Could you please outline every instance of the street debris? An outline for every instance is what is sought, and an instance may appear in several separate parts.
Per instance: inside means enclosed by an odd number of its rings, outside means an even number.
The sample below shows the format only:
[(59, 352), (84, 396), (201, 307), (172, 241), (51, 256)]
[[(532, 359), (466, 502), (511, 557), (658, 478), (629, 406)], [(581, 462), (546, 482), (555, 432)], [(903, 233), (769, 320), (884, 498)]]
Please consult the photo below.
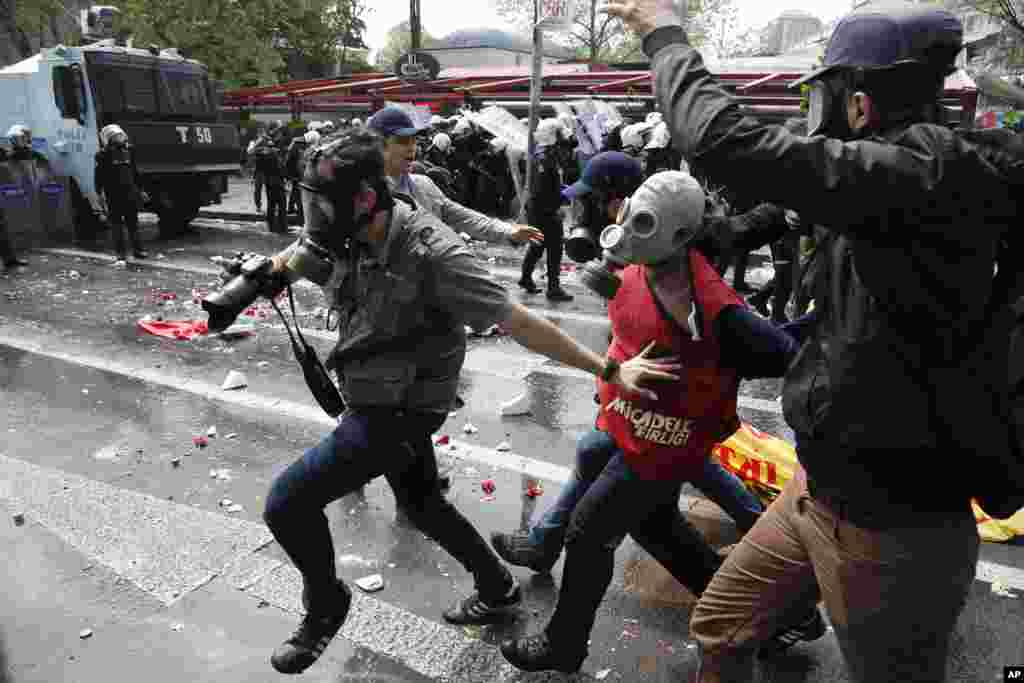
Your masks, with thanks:
[(230, 433), (225, 436), (226, 441), (227, 440), (232, 440), (237, 438), (239, 434), (235, 433)]
[(221, 499), (219, 503), (220, 507), (224, 507), (225, 508), (229, 507), (234, 504), (232, 503), (234, 502), (229, 499), (225, 498), (226, 499)]
[(264, 369), (270, 366), (270, 362), (268, 361), (260, 361), (257, 363), (257, 367), (261, 369)]
[(511, 451), (511, 445), (507, 442), (503, 441), (496, 446), (496, 450), (502, 452), (506, 452)]
[(538, 482), (531, 482), (526, 491), (526, 496), (530, 498), (535, 498), (543, 495), (544, 491), (542, 485)]
[(530, 414), (530, 401), (528, 395), (524, 393), (501, 405), (498, 413), (503, 416), (515, 416)]
[(462, 429), (465, 434), (474, 434), (478, 432), (478, 428), (471, 424), (467, 422)]
[(383, 577), (379, 574), (374, 574), (355, 580), (355, 584), (364, 591), (369, 593), (381, 590), (384, 586), (384, 582)]
[(83, 640), (92, 637), (93, 633), (92, 629), (85, 628), (87, 629), (82, 629), (79, 633), (79, 638)]
[(595, 677), (596, 680), (603, 680), (611, 673), (611, 669), (603, 669), (596, 672)]
[(448, 413), (448, 417), (455, 417), (457, 414), (457, 412), (455, 411), (451, 411)]
[(465, 232), (462, 232), (458, 234), (464, 241), (468, 243), (472, 241), (472, 236)]
[(207, 429), (206, 435), (211, 438), (215, 438), (217, 435), (217, 428), (214, 424)]
[(640, 627), (638, 619), (624, 619), (624, 627), (619, 639), (634, 640), (640, 638)]
[(244, 508), (239, 504), (231, 504), (226, 507), (226, 511), (229, 513), (235, 513), (242, 512)]
[(16, 526), (20, 526), (24, 525), (25, 521), (25, 517), (23, 513), (13, 513), (13, 520)]
[(193, 447), (201, 449), (207, 447), (208, 443), (208, 440), (205, 436), (200, 435), (192, 437)]
[(218, 469), (210, 469), (210, 478), (216, 479), (220, 481), (231, 481), (232, 479), (229, 469), (225, 468)]
[(445, 445), (449, 444), (450, 440), (450, 435), (440, 435), (435, 441), (435, 445)]
[(173, 457), (170, 462), (171, 462), (172, 467), (176, 468), (180, 467), (181, 463), (181, 459), (178, 457)]
[(247, 380), (244, 374), (235, 370), (229, 372), (222, 385), (222, 390), (234, 390), (243, 388), (247, 386)]
[(339, 557), (338, 560), (342, 565), (349, 566), (356, 566), (366, 568), (377, 568), (378, 562), (374, 560), (363, 558), (362, 556), (354, 554), (346, 554)]
[(251, 324), (240, 323), (236, 323), (219, 333), (219, 336), (224, 339), (234, 339), (254, 335), (256, 331), (255, 326)]
[(182, 623), (176, 623), (171, 626), (171, 630), (177, 632), (178, 632), (182, 631), (184, 627)]
[(1019, 596), (1007, 585), (1000, 581), (994, 580), (991, 587), (991, 593), (1004, 597), (1015, 598)]
[(482, 499), (482, 501), (489, 502), (495, 500), (494, 494), (496, 489), (495, 481), (488, 479), (481, 482), (481, 488), (485, 495)]

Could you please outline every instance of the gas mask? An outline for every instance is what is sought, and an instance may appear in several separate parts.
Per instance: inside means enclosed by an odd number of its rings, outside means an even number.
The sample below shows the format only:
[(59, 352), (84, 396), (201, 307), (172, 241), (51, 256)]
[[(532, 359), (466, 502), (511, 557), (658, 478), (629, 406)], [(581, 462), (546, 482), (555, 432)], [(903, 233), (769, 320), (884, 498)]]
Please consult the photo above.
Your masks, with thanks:
[(627, 265), (659, 266), (669, 261), (689, 244), (699, 233), (704, 220), (706, 198), (702, 187), (692, 176), (678, 171), (667, 171), (651, 175), (623, 205), (621, 222), (605, 227), (600, 236), (599, 243), (604, 255), (600, 263), (587, 263), (582, 270), (581, 281), (602, 297), (612, 299), (617, 292), (621, 281), (613, 272)]
[(841, 73), (813, 80), (809, 85), (808, 112), (807, 124), (808, 136), (823, 135), (843, 140), (852, 140), (855, 136), (849, 125), (846, 106), (848, 87)]

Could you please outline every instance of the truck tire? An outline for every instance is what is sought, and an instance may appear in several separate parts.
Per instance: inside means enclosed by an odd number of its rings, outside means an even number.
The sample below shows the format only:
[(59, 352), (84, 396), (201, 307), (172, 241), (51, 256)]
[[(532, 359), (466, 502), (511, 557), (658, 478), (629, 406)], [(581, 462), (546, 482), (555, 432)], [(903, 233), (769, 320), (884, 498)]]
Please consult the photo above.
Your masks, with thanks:
[(158, 211), (160, 237), (165, 238), (171, 238), (179, 236), (188, 230), (190, 224), (199, 214), (199, 206), (181, 205), (176, 204)]

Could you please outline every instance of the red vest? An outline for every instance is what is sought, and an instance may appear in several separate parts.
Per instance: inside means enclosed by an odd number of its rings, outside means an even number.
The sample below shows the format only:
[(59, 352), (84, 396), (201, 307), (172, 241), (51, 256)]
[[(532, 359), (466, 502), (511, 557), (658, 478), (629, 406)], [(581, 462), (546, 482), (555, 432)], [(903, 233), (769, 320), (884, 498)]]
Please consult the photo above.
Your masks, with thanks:
[(727, 305), (747, 306), (742, 298), (726, 284), (701, 253), (690, 248), (689, 259), (697, 303), (704, 317), (701, 341), (694, 341), (689, 332), (660, 311), (647, 280), (647, 267), (629, 266), (622, 273), (622, 285), (608, 307), (614, 336), (607, 355), (621, 362), (638, 355), (652, 340), (657, 341), (651, 356), (676, 355), (683, 366), (679, 382), (653, 382), (648, 385), (660, 396), (658, 402), (628, 392), (613, 384), (598, 381), (601, 407), (597, 423), (598, 428), (610, 434), (623, 451), (631, 468), (643, 479), (670, 480), (687, 480), (701, 468), (713, 445), (727, 438), (739, 428), (739, 419), (736, 412), (739, 381), (736, 371), (720, 365), (720, 347), (714, 333), (714, 321)]

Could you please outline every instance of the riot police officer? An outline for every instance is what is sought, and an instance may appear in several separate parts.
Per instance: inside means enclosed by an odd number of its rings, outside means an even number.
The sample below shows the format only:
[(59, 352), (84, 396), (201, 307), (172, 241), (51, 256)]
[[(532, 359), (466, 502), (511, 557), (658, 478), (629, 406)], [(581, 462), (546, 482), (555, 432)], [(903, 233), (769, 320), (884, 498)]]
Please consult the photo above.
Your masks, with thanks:
[[(271, 124), (266, 135), (256, 140), (250, 153), (258, 177), (257, 184), (257, 193), (261, 184), (265, 186), (267, 191), (267, 207), (266, 218), (268, 229), (272, 232), (286, 232), (286, 221), (284, 171), (281, 148), (284, 129), (279, 121)], [(257, 194), (257, 211), (260, 208)]]
[[(0, 164), (8, 160), (19, 161), (42, 157), (32, 150), (31, 144), (32, 136), (31, 130), (24, 125), (16, 124), (7, 131), (7, 136), (11, 149), (10, 154), (0, 147)], [(10, 270), (28, 265), (27, 262), (17, 257), (8, 232), (5, 213), (0, 206), (0, 258), (3, 262), (6, 269)]]
[(149, 255), (141, 248), (138, 237), (138, 215), (139, 205), (143, 198), (138, 170), (135, 162), (133, 149), (124, 130), (116, 124), (110, 124), (100, 131), (101, 148), (95, 159), (96, 190), (104, 199), (106, 213), (113, 233), (115, 249), (118, 259), (124, 261), (127, 255), (127, 241), (131, 241), (134, 258), (144, 259)]
[(530, 225), (538, 225), (545, 236), (542, 244), (531, 243), (524, 258), (519, 286), (529, 293), (540, 292), (533, 280), (533, 271), (541, 257), (547, 250), (547, 299), (554, 301), (570, 301), (574, 298), (562, 289), (560, 283), (561, 263), (564, 245), (564, 229), (559, 211), (561, 204), (561, 180), (557, 145), (563, 137), (564, 126), (556, 119), (545, 119), (538, 123), (535, 136), (537, 146), (536, 171), (532, 176), (527, 212)]
[(350, 589), (337, 578), (332, 538), (323, 507), (384, 474), (407, 518), (454, 556), (474, 577), (477, 591), (442, 615), (453, 624), (486, 624), (522, 601), (518, 583), (473, 526), (441, 493), (431, 436), (454, 406), (466, 349), (465, 326), (486, 327), (498, 323), (526, 347), (593, 374), (626, 391), (649, 391), (640, 385), (652, 380), (674, 380), (676, 367), (638, 358), (620, 364), (609, 362), (572, 340), (553, 324), (512, 301), (449, 227), (404, 195), (393, 194), (385, 174), (384, 139), (363, 128), (313, 150), (302, 184), (307, 221), (301, 239), (274, 258), (276, 272), (287, 281), (303, 277), (333, 289), (340, 338), (327, 364), (335, 369), (347, 408), (335, 429), (275, 478), (265, 502), (264, 521), (303, 576), (302, 600), (307, 611), (298, 629), (274, 653), (270, 662), (281, 673), (299, 674), (315, 662), (344, 623), (352, 601)]

